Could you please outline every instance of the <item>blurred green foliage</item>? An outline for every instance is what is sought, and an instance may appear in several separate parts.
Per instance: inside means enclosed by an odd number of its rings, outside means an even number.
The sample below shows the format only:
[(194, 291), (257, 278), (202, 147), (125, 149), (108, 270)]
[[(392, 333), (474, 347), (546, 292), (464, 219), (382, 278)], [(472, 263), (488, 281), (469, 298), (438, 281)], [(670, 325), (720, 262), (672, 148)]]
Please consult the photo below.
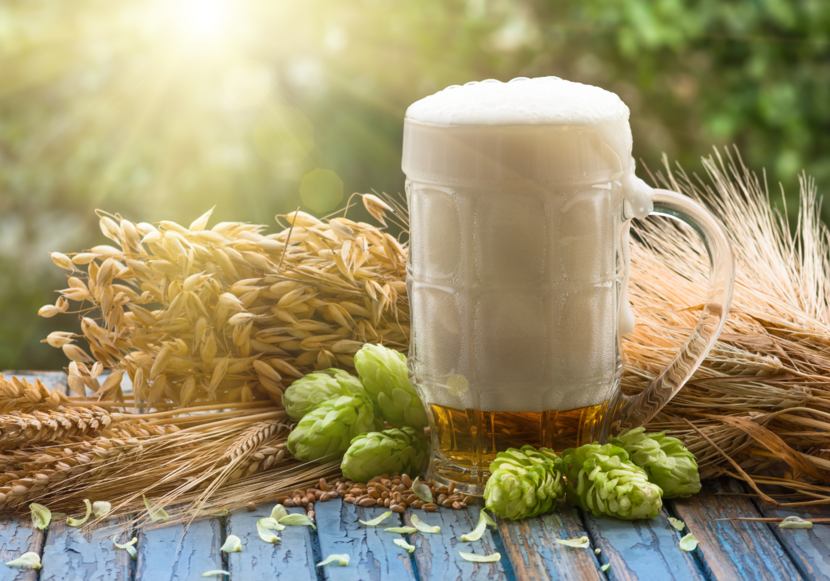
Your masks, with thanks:
[(690, 170), (700, 170), (699, 158), (716, 146), (737, 144), (751, 169), (765, 169), (773, 191), (780, 180), (793, 198), (801, 169), (816, 177), (821, 191), (830, 180), (830, 4), (825, 0), (466, 0), (421, 0), (414, 2), (307, 0), (300, 2), (257, 0), (0, 0), (0, 368), (56, 368), (66, 365), (61, 353), (38, 343), (52, 329), (72, 329), (78, 323), (69, 315), (47, 320), (36, 317), (38, 306), (53, 302), (65, 274), (49, 262), (47, 251), (73, 252), (104, 242), (93, 209), (100, 208), (139, 221), (175, 220), (186, 224), (216, 204), (215, 219), (252, 221), (275, 226), (274, 215), (304, 206), (300, 191), (304, 176), (320, 168), (305, 184), (343, 182), (344, 201), (352, 191), (403, 191), (400, 157), (403, 115), (408, 104), (448, 85), (489, 78), (554, 75), (607, 88), (619, 94), (631, 109), (636, 157), (654, 169), (663, 152)]

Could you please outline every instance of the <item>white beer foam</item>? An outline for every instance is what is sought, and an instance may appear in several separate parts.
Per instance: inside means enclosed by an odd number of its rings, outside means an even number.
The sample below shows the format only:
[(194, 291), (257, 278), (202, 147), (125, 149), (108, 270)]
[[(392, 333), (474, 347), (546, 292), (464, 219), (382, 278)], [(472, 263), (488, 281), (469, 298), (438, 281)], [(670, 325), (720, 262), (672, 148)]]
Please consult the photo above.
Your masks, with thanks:
[(630, 110), (616, 94), (594, 86), (563, 80), (557, 77), (543, 77), (534, 79), (518, 78), (506, 83), (496, 80), (468, 83), (463, 86), (454, 85), (414, 103), (407, 109), (406, 116), (411, 119), (428, 123), (447, 125), (590, 125), (607, 121), (628, 120)]

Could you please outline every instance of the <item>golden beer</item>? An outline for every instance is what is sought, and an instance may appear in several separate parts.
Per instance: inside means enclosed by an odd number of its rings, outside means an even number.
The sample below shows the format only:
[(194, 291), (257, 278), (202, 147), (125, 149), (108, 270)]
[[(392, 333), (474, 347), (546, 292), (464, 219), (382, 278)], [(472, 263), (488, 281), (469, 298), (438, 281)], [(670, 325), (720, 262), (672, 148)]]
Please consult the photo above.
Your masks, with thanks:
[(442, 457), (433, 473), (435, 480), (444, 484), (451, 482), (466, 484), (470, 489), (483, 487), (490, 472), (479, 468), (489, 466), (497, 452), (529, 445), (536, 447), (548, 447), (559, 453), (566, 449), (595, 441), (598, 437), (601, 420), (605, 415), (608, 406), (606, 402), (599, 405), (564, 411), (551, 410), (543, 412), (499, 412), (472, 410), (459, 410), (432, 404), (427, 407), (431, 426), (432, 448)]

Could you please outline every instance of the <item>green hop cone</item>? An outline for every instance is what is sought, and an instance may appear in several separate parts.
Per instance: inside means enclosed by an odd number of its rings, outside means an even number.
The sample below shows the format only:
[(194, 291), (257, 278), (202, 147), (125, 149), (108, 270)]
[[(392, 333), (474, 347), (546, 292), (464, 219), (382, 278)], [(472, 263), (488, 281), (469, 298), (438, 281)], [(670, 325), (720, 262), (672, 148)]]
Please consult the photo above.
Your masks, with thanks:
[(379, 345), (366, 344), (355, 356), (355, 365), (364, 387), (371, 398), (378, 406), (387, 422), (394, 427), (404, 427), (423, 428), (428, 424), (427, 416), (422, 402), (409, 380), (406, 357), (398, 352)]
[(610, 444), (601, 446), (597, 444), (588, 444), (575, 449), (571, 448), (564, 451), (560, 459), (567, 482), (566, 488), (568, 501), (590, 511), (596, 516), (607, 515), (629, 520), (656, 517), (662, 506), (662, 490), (656, 484), (649, 482), (646, 472), (629, 461), (628, 453), (620, 447)]
[(376, 476), (396, 472), (400, 474), (410, 474), (413, 478), (425, 469), (429, 454), (429, 445), (423, 436), (423, 432), (409, 427), (398, 428), (361, 434), (353, 439), (343, 458), (341, 467), (344, 475), (351, 480), (364, 483)]
[(531, 446), (524, 446), (519, 450), (512, 448), (498, 454), (490, 466), (491, 475), (487, 483), (484, 494), (486, 507), (501, 517), (517, 520), (550, 512), (555, 508), (557, 500), (564, 495), (562, 476), (555, 452), (546, 448), (535, 449)]
[(289, 417), (294, 421), (299, 421), (321, 403), (327, 400), (344, 395), (364, 394), (365, 390), (359, 379), (343, 370), (333, 368), (311, 373), (295, 381), (286, 389), (282, 400)]
[(665, 431), (657, 433), (645, 434), (645, 428), (642, 427), (622, 432), (618, 437), (610, 439), (609, 442), (626, 450), (632, 462), (647, 472), (650, 481), (658, 485), (663, 491), (663, 498), (688, 497), (700, 491), (701, 486), (697, 463), (694, 455), (676, 438), (667, 436)]
[(324, 401), (313, 410), (304, 416), (291, 432), (286, 443), (288, 449), (297, 460), (323, 462), (342, 457), (343, 453), (348, 449), (350, 441), (357, 435), (366, 432), (382, 429), (382, 421), (376, 417), (373, 403), (363, 394), (341, 396)]

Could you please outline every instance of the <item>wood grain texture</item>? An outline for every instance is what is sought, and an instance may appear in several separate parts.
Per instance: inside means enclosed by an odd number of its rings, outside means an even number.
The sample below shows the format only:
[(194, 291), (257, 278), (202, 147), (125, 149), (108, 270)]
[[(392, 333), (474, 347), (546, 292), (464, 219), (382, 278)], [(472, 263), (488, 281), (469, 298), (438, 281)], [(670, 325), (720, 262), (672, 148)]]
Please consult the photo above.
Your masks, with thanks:
[(699, 546), (696, 553), (713, 579), (732, 581), (738, 579), (756, 581), (762, 580), (803, 579), (769, 526), (763, 523), (720, 521), (716, 519), (732, 517), (761, 517), (749, 497), (717, 496), (716, 492), (731, 492), (744, 493), (743, 489), (738, 482), (726, 479), (710, 480), (700, 493), (687, 499), (674, 500), (673, 505), (679, 516), (699, 541)]
[(136, 571), (136, 579), (151, 581), (202, 581), (202, 573), (212, 570), (223, 569), (221, 556), (219, 550), (223, 541), (223, 528), (220, 519), (213, 518), (194, 522), (185, 530), (185, 525), (175, 525), (141, 531), (138, 536)]
[(558, 544), (555, 539), (578, 538), (586, 534), (578, 513), (573, 507), (562, 502), (554, 513), (535, 518), (516, 521), (498, 519), (500, 533), (517, 580), (522, 581), (540, 581), (547, 580), (580, 581), (601, 580), (605, 578), (599, 569), (600, 565), (592, 550), (574, 549)]
[(611, 580), (635, 581), (639, 579), (654, 579), (684, 581), (694, 581), (706, 579), (691, 554), (681, 550), (678, 544), (681, 537), (667, 520), (667, 514), (664, 509), (657, 518), (634, 521), (625, 521), (609, 517), (596, 517), (589, 513), (585, 513), (585, 521), (597, 547), (601, 549), (601, 562), (612, 564), (607, 573)]
[(469, 507), (463, 510), (441, 510), (432, 514), (421, 510), (408, 509), (405, 518), (407, 525), (411, 524), (411, 515), (415, 514), (428, 525), (442, 527), (439, 534), (416, 533), (409, 535), (410, 541), (416, 548), (414, 555), (419, 577), (422, 581), (431, 580), (458, 580), (468, 581), (510, 579), (513, 575), (509, 562), (509, 555), (503, 553), (501, 560), (495, 563), (474, 563), (463, 560), (458, 551), (487, 555), (498, 552), (492, 533), (487, 529), (479, 541), (468, 543), (460, 542), (460, 537), (474, 529), (479, 519), (481, 507)]
[(41, 555), (45, 533), (33, 527), (30, 517), (16, 514), (3, 514), (0, 518), (0, 564), (0, 581), (36, 581), (38, 571), (21, 571), (7, 567), (3, 564), (27, 552), (35, 552)]
[(379, 516), (388, 509), (374, 508), (362, 508), (342, 502), (339, 498), (326, 502), (318, 502), (315, 506), (317, 529), (316, 533), (323, 559), (332, 554), (349, 554), (351, 559), (349, 566), (327, 566), (322, 569), (324, 578), (331, 581), (375, 581), (386, 580), (403, 581), (416, 579), (413, 561), (408, 553), (395, 545), (393, 541), (401, 535), (383, 532), (385, 528), (403, 525), (399, 514), (393, 513), (381, 526), (368, 527), (359, 523), (359, 519), (370, 520)]
[[(257, 532), (256, 521), (269, 516), (275, 503), (268, 503), (257, 507), (254, 512), (242, 511), (231, 514), (228, 518), (227, 533), (235, 535), (241, 539), (244, 551), (228, 555), (228, 569), (233, 579), (252, 581), (286, 580), (291, 581), (316, 581), (316, 576), (310, 527), (288, 526), (282, 531), (273, 531), (281, 538), (281, 542), (276, 545), (262, 541)], [(302, 508), (287, 508), (289, 513), (306, 513)]]
[[(830, 581), (830, 525), (817, 524), (811, 530), (780, 529), (777, 524), (769, 524), (768, 526), (782, 544), (800, 571), (806, 578), (822, 581)], [(766, 517), (785, 518), (791, 516), (798, 516), (804, 519), (817, 518), (830, 518), (830, 507), (826, 506), (798, 507), (793, 509), (773, 508), (761, 504), (761, 513)]]
[[(40, 581), (129, 581), (131, 577), (132, 560), (126, 550), (120, 550), (113, 546), (112, 539), (120, 526), (127, 524), (127, 519), (112, 519), (103, 526), (88, 532), (68, 526), (63, 518), (50, 525), (43, 549)], [(119, 538), (119, 543), (127, 542), (132, 536), (123, 533)]]
[(3, 376), (7, 379), (14, 377), (18, 377), (32, 383), (38, 378), (48, 390), (58, 390), (65, 394), (69, 393), (66, 373), (63, 371), (29, 371), (7, 370), (2, 372)]

